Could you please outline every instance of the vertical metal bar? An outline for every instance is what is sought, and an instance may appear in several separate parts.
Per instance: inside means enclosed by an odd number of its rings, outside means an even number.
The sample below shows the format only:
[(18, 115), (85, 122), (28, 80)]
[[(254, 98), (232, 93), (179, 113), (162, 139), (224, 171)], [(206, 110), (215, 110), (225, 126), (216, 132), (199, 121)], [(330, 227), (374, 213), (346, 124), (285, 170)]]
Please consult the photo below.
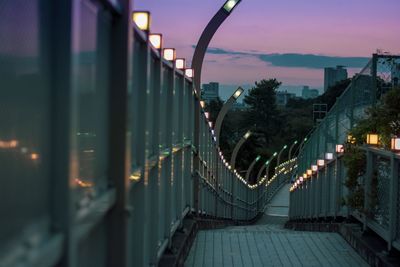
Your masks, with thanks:
[(392, 153), (390, 164), (391, 164), (391, 171), (390, 192), (389, 215), (389, 225), (388, 250), (390, 251), (392, 247), (392, 243), (393, 241), (396, 237), (396, 227), (398, 227), (399, 222), (397, 221), (398, 215), (399, 212), (397, 208), (399, 203), (398, 202), (398, 188), (399, 184), (398, 173), (399, 161), (395, 158), (395, 154)]

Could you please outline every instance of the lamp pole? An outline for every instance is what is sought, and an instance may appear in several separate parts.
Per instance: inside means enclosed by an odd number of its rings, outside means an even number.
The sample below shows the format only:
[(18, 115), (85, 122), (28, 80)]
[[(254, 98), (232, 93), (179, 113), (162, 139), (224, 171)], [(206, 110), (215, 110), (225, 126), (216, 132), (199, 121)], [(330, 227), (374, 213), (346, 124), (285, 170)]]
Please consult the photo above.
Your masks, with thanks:
[(256, 163), (260, 160), (261, 156), (257, 156), (250, 165), (247, 171), (246, 172), (245, 180), (248, 182), (249, 182), (249, 180), (251, 172), (253, 169)]
[(289, 160), (291, 160), (292, 150), (294, 147), (298, 142), (297, 140), (295, 141), (294, 142), (290, 148), (289, 151), (289, 158), (288, 156)]
[(235, 169), (236, 158), (239, 151), (241, 147), (251, 135), (252, 134), (249, 130), (239, 141), (236, 145), (232, 153), (230, 164), (232, 169)]
[(279, 153), (277, 159), (277, 166), (279, 166), (280, 162), (281, 156), (284, 150), (287, 149), (287, 145), (284, 145), (284, 146)]
[(277, 152), (275, 152), (265, 163), (261, 168), (259, 172), (258, 173), (257, 177), (257, 181), (259, 181), (265, 168), (267, 168), (267, 172), (266, 175), (268, 179), (269, 169), (270, 163), (271, 163), (273, 159), (277, 156)]
[(192, 69), (194, 69), (196, 73), (194, 77), (194, 84), (198, 95), (200, 96), (201, 75), (204, 58), (208, 47), (211, 40), (218, 29), (228, 17), (232, 12), (237, 5), (242, 1), (240, 0), (227, 0), (225, 3), (214, 16), (208, 24), (204, 30), (196, 46), (192, 61)]
[(227, 113), (231, 108), (241, 94), (243, 93), (244, 89), (240, 87), (238, 87), (238, 88), (232, 95), (224, 104), (222, 108), (218, 114), (215, 125), (216, 142), (216, 146), (219, 147), (220, 141), (220, 133), (223, 120)]

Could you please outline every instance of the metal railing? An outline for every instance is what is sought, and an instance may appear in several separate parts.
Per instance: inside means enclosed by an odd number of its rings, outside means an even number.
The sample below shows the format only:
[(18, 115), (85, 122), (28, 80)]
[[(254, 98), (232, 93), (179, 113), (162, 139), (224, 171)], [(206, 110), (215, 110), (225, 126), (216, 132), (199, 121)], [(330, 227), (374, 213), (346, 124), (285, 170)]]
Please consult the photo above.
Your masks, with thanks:
[[(400, 64), (400, 56), (375, 55), (360, 74), (356, 75), (349, 86), (340, 97), (324, 119), (314, 130), (300, 152), (298, 158), (298, 182), (292, 187), (290, 197), (290, 208), (289, 215), (292, 220), (345, 217), (352, 216), (359, 220), (367, 227), (374, 231), (388, 242), (389, 249), (393, 246), (400, 250), (398, 226), (400, 222), (398, 211), (400, 196), (398, 192), (398, 155), (388, 151), (367, 147), (363, 147), (367, 155), (367, 174), (359, 179), (364, 190), (365, 203), (370, 203), (372, 199), (371, 194), (371, 179), (373, 171), (378, 173), (377, 184), (372, 185), (378, 190), (378, 199), (372, 213), (367, 217), (345, 205), (345, 201), (349, 194), (348, 189), (345, 185), (347, 175), (343, 160), (340, 153), (336, 153), (336, 146), (347, 142), (348, 131), (354, 127), (359, 119), (365, 117), (365, 110), (375, 104), (385, 92), (393, 87), (393, 66)], [(318, 159), (326, 160), (318, 167)], [(319, 169), (312, 171), (312, 165)]]
[[(264, 180), (256, 185), (250, 185), (231, 168), (215, 145), (214, 134), (203, 112), (191, 78), (185, 75), (185, 71), (177, 69), (174, 61), (165, 61), (161, 51), (151, 45), (147, 33), (140, 30), (131, 21), (132, 3), (127, 0), (59, 0), (31, 0), (22, 13), (11, 1), (4, 4), (15, 14), (24, 14), (18, 22), (6, 21), (10, 16), (0, 17), (1, 24), (14, 25), (16, 37), (5, 40), (5, 47), (16, 47), (8, 54), (0, 56), (0, 111), (0, 199), (0, 266), (141, 266), (156, 265), (166, 249), (171, 246), (172, 235), (181, 228), (186, 214), (203, 215), (245, 221), (255, 218), (280, 186), (291, 176), (284, 172), (277, 174), (269, 181)], [(26, 40), (26, 50), (14, 42)]]

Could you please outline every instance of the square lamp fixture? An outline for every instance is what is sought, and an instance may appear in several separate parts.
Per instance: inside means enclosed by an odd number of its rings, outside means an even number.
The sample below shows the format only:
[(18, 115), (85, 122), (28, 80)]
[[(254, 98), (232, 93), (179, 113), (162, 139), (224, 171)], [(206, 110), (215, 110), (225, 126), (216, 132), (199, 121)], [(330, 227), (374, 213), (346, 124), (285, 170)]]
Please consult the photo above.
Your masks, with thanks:
[(162, 35), (160, 34), (150, 34), (149, 36), (149, 40), (152, 46), (157, 49), (161, 49), (162, 47)]
[(210, 116), (209, 112), (205, 112), (204, 114), (205, 114), (206, 119), (209, 119), (209, 114)]
[(317, 165), (313, 165), (312, 164), (311, 169), (313, 172), (317, 172), (318, 170), (318, 166)]
[(326, 153), (325, 155), (325, 159), (328, 160), (333, 160), (333, 153)]
[(230, 13), (241, 0), (228, 0), (224, 5), (223, 7), (226, 11)]
[(391, 149), (394, 151), (400, 151), (400, 137), (393, 137), (391, 140)]
[(181, 70), (185, 68), (185, 59), (181, 58), (177, 59), (176, 58), (175, 64), (176, 68)]
[(379, 143), (379, 135), (377, 134), (367, 134), (367, 144), (374, 145), (378, 145)]
[(337, 144), (336, 147), (336, 153), (344, 153), (344, 145), (340, 144)]
[(149, 31), (150, 29), (151, 21), (150, 12), (146, 11), (134, 11), (132, 15), (133, 22), (135, 23), (140, 30), (145, 31)]
[(307, 173), (304, 173), (303, 176), (304, 179), (307, 179), (308, 176)]
[(174, 61), (176, 58), (176, 50), (172, 48), (165, 48), (163, 51), (163, 55), (164, 59), (170, 61)]
[(200, 105), (204, 110), (205, 106), (205, 101), (200, 101)]
[(312, 169), (308, 169), (307, 172), (307, 176), (312, 176)]
[(323, 167), (325, 164), (325, 160), (321, 159), (320, 158), (317, 162), (317, 164), (319, 167)]
[(194, 76), (194, 70), (192, 69), (185, 69), (185, 75), (190, 78), (193, 78)]

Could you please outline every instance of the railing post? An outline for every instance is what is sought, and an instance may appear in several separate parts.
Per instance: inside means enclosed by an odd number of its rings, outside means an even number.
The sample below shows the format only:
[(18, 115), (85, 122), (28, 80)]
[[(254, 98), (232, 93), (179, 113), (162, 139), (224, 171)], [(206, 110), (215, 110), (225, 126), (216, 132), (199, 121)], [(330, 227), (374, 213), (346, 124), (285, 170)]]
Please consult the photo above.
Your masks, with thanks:
[[(371, 181), (373, 173), (373, 166), (374, 160), (372, 152), (368, 149), (366, 153), (366, 167), (367, 165), (366, 173), (364, 179), (364, 210), (368, 210), (370, 201), (369, 202), (369, 197), (371, 189)], [(367, 217), (368, 216), (364, 215), (363, 222), (363, 231), (367, 230)]]
[(396, 228), (400, 222), (397, 221), (398, 216), (398, 212), (399, 212), (397, 208), (398, 206), (398, 187), (399, 181), (398, 171), (399, 163), (397, 159), (396, 160), (395, 155), (393, 152), (392, 154), (390, 163), (391, 167), (391, 171), (390, 192), (389, 215), (389, 231), (388, 246), (388, 250), (390, 251), (392, 247), (392, 243), (396, 236)]

